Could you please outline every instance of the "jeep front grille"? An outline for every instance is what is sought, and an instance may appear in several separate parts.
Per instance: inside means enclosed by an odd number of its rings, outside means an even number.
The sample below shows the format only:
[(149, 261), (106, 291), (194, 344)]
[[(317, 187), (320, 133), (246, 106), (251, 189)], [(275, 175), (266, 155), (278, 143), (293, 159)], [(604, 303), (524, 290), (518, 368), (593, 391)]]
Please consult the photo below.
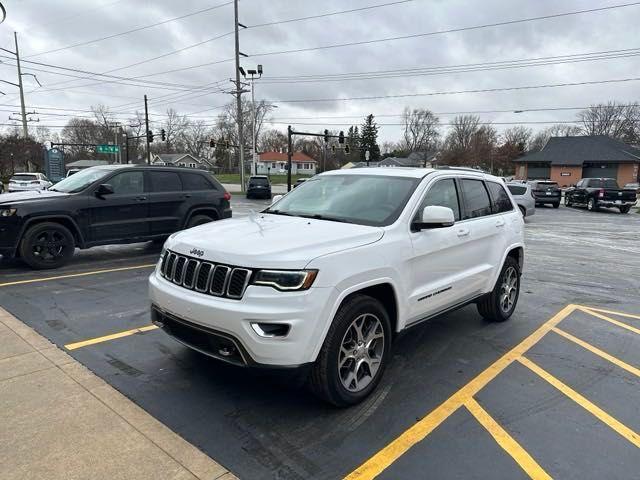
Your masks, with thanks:
[(206, 294), (234, 299), (241, 299), (251, 278), (252, 271), (249, 269), (224, 265), (216, 264), (181, 255), (171, 251), (167, 251), (161, 263), (160, 272), (163, 277), (169, 281), (184, 288)]

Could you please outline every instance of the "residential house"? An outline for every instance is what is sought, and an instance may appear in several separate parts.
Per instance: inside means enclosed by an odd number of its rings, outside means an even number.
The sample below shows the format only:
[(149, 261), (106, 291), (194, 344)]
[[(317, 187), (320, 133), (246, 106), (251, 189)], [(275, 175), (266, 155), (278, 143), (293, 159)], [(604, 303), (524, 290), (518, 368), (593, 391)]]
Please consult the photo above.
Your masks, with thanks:
[[(256, 163), (256, 170), (255, 174), (283, 174), (287, 172), (288, 158), (287, 153), (271, 151), (259, 153), (259, 159)], [(315, 175), (317, 162), (314, 159), (302, 152), (294, 152), (292, 156), (292, 175), (304, 175), (311, 176)]]
[(151, 164), (154, 165), (177, 166), (211, 170), (212, 166), (207, 160), (201, 158), (197, 158), (187, 153), (176, 153), (172, 154), (152, 154)]
[(561, 186), (567, 186), (575, 184), (582, 178), (615, 178), (620, 185), (638, 181), (640, 162), (640, 149), (603, 135), (594, 136), (575, 136), (551, 137), (541, 150), (513, 160), (516, 167), (516, 178), (521, 180), (548, 179), (555, 181)]

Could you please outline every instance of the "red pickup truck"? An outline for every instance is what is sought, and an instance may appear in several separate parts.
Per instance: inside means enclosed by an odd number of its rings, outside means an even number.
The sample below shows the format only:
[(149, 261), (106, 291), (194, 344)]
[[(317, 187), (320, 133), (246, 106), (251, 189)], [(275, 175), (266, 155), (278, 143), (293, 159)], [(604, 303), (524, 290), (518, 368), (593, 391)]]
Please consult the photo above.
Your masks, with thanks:
[(613, 207), (618, 208), (622, 214), (627, 214), (636, 201), (636, 196), (634, 190), (625, 190), (620, 188), (615, 179), (607, 178), (584, 178), (577, 183), (575, 187), (571, 187), (565, 191), (565, 205), (569, 207), (574, 206), (586, 206), (588, 210), (596, 211), (601, 207)]

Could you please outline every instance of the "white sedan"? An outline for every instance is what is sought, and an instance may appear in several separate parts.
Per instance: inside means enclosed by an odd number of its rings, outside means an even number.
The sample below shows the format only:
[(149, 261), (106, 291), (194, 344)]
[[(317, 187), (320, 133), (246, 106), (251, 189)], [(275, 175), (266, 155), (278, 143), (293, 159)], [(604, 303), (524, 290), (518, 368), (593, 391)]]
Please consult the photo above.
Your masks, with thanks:
[(45, 190), (53, 185), (43, 173), (15, 173), (10, 179), (8, 186), (8, 191), (11, 192), (28, 191)]

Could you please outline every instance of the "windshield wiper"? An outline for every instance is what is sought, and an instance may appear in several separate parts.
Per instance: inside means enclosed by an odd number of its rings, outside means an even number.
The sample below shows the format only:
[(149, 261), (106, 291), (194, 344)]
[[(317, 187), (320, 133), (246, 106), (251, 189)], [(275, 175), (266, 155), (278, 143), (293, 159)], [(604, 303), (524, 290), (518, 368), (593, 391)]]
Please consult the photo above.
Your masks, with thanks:
[(345, 219), (344, 219), (333, 217), (324, 216), (320, 214), (316, 214), (310, 215), (300, 214), (299, 217), (305, 218), (309, 218), (336, 222), (343, 223), (354, 223)]
[(275, 210), (267, 209), (260, 213), (274, 214), (277, 215), (292, 216), (296, 216), (296, 215), (276, 209)]

